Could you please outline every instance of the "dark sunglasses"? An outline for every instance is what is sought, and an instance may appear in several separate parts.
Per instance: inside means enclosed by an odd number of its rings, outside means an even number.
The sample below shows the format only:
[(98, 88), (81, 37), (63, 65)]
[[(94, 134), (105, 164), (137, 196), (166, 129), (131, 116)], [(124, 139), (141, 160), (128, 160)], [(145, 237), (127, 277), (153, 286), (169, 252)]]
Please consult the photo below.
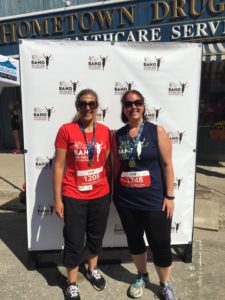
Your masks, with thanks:
[(77, 104), (80, 109), (86, 109), (87, 107), (88, 105), (90, 109), (96, 109), (98, 105), (96, 101), (92, 101), (88, 102), (84, 101), (78, 101), (78, 104)]
[(144, 105), (144, 101), (140, 99), (138, 99), (134, 101), (125, 101), (123, 105), (125, 108), (129, 108), (133, 106), (131, 105), (136, 105), (134, 106), (139, 107), (143, 105)]

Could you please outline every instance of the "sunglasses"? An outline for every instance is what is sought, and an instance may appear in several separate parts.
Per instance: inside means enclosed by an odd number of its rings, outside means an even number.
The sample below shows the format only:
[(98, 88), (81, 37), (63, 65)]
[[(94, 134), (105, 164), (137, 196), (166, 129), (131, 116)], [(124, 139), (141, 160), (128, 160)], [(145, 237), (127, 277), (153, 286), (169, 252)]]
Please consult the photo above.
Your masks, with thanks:
[(78, 104), (77, 104), (80, 109), (86, 109), (87, 107), (88, 105), (90, 109), (96, 109), (98, 105), (96, 101), (92, 101), (88, 102), (84, 101), (78, 101)]
[(134, 106), (139, 107), (143, 105), (144, 105), (144, 101), (140, 99), (138, 99), (134, 101), (125, 101), (123, 105), (125, 108), (129, 108), (133, 106), (131, 105), (136, 105)]

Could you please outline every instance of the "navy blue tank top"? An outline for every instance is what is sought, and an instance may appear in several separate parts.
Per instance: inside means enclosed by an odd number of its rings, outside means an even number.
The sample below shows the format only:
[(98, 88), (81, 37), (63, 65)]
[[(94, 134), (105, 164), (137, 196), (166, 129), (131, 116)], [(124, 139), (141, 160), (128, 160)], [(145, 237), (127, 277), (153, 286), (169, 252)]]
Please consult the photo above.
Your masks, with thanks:
[[(120, 161), (120, 173), (117, 184), (116, 182), (114, 200), (117, 205), (133, 209), (153, 211), (160, 211), (162, 208), (165, 186), (161, 167), (159, 158), (157, 126), (149, 122), (145, 121), (143, 131), (139, 143), (140, 143), (137, 151), (136, 166), (131, 168), (129, 165), (129, 155), (130, 141), (128, 138), (128, 124), (118, 130), (116, 134), (118, 157)], [(137, 172), (140, 171), (149, 171), (152, 185), (144, 187), (129, 187), (121, 185), (120, 176), (122, 172)]]

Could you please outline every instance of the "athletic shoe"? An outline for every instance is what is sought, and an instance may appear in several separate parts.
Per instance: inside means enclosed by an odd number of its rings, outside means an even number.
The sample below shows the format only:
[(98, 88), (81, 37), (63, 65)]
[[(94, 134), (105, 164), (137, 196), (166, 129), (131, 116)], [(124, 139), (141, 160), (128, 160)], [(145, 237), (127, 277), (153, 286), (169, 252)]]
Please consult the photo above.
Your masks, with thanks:
[(173, 287), (171, 283), (170, 284), (169, 282), (164, 285), (160, 285), (159, 293), (160, 299), (165, 300), (176, 300), (176, 299), (175, 295), (173, 291)]
[(88, 280), (89, 280), (95, 289), (99, 291), (103, 290), (106, 286), (106, 284), (105, 280), (102, 276), (99, 269), (96, 266), (91, 273), (88, 269), (87, 274), (87, 276), (86, 274)]
[(132, 298), (137, 298), (142, 296), (144, 291), (144, 288), (149, 286), (150, 284), (149, 274), (147, 272), (145, 275), (139, 272), (136, 278), (134, 283), (130, 285), (130, 287), (128, 289), (128, 296), (130, 296)]
[(80, 300), (80, 296), (78, 287), (76, 283), (71, 283), (73, 284), (70, 284), (67, 288), (65, 293), (66, 297), (67, 300)]

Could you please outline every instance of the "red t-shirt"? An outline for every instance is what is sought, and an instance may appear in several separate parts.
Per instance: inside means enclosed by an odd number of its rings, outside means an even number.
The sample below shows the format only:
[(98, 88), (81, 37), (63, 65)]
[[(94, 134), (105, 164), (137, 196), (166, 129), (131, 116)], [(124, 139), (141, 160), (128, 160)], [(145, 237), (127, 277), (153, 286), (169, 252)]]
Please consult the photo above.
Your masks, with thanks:
[[(109, 193), (109, 186), (104, 165), (106, 152), (110, 149), (110, 133), (108, 128), (100, 123), (96, 123), (95, 136), (95, 142), (93, 164), (92, 166), (88, 166), (88, 151), (84, 136), (80, 129), (79, 124), (75, 122), (71, 123), (65, 124), (59, 129), (55, 142), (55, 147), (60, 148), (67, 149), (66, 162), (66, 169), (63, 180), (62, 187), (62, 193), (66, 196), (78, 199), (87, 200), (99, 198)], [(86, 133), (86, 140), (90, 143), (92, 139), (93, 133)]]

